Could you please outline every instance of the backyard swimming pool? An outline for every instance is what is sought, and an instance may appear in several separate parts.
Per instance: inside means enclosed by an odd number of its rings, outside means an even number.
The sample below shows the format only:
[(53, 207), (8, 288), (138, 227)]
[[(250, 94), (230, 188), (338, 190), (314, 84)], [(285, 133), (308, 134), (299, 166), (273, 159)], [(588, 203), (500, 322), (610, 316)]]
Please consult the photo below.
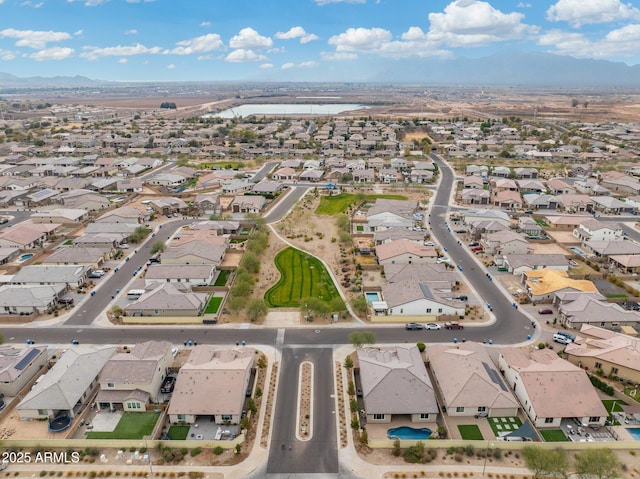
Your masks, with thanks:
[(389, 439), (414, 440), (426, 440), (431, 436), (432, 432), (429, 428), (422, 428), (418, 429), (405, 426), (400, 427), (387, 429), (387, 436)]
[(365, 295), (367, 302), (371, 303), (375, 301), (381, 301), (381, 297), (379, 292), (365, 292)]
[(632, 436), (635, 440), (640, 441), (640, 427), (635, 427), (633, 428), (626, 428), (628, 433)]
[(581, 248), (573, 247), (568, 248), (573, 252), (581, 256), (586, 256), (586, 254), (583, 250), (579, 249)]
[(33, 255), (32, 253), (28, 253), (20, 256), (20, 261), (22, 262), (26, 261), (34, 256)]

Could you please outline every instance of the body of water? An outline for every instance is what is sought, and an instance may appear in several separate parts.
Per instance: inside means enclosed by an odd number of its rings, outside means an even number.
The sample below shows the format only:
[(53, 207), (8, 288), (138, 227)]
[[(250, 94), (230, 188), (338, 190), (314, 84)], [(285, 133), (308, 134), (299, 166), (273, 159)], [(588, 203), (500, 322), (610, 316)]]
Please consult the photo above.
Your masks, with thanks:
[(20, 260), (22, 262), (26, 261), (34, 256), (33, 255), (32, 253), (29, 253), (21, 255)]
[(215, 113), (205, 115), (202, 117), (234, 118), (235, 117), (247, 117), (253, 115), (335, 115), (347, 111), (352, 111), (370, 108), (365, 105), (357, 104), (348, 104), (343, 104), (247, 104), (225, 110), (219, 113)]
[(581, 248), (573, 247), (568, 248), (573, 252), (581, 256), (586, 256), (586, 254), (583, 250), (579, 249)]
[(636, 427), (632, 428), (627, 428), (627, 431), (635, 440), (640, 441), (640, 427)]
[(377, 292), (366, 292), (365, 294), (366, 300), (370, 303), (376, 301), (381, 301), (381, 298), (379, 293)]
[(412, 440), (426, 440), (431, 436), (432, 432), (429, 428), (420, 428), (418, 429), (405, 426), (400, 427), (387, 429), (387, 435), (389, 439)]

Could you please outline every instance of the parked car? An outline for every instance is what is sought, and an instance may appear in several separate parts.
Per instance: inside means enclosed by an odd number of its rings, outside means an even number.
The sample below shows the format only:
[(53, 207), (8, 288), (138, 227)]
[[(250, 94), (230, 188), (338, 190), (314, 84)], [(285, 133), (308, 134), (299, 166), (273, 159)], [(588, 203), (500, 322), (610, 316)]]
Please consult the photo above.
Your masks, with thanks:
[(76, 339), (72, 339), (71, 342), (72, 345), (78, 345), (79, 343), (80, 342)]
[(5, 224), (9, 222), (9, 220), (5, 218), (0, 218), (0, 224)]
[(568, 332), (564, 331), (560, 330), (562, 331), (557, 331), (557, 333), (555, 333), (566, 337), (572, 341), (575, 341), (576, 337), (576, 336)]
[(129, 249), (129, 245), (127, 244), (121, 244), (120, 247), (122, 249)]
[(103, 270), (102, 270), (98, 269), (100, 270), (96, 270), (92, 271), (89, 275), (89, 278), (100, 278), (102, 277), (107, 273)]
[(410, 323), (406, 323), (405, 328), (407, 330), (421, 330), (423, 329), (423, 325), (418, 323), (412, 323), (414, 322)]
[(441, 326), (439, 324), (435, 323), (427, 323), (424, 325), (424, 329), (427, 330), (440, 330), (441, 328)]
[(436, 262), (437, 264), (446, 263), (450, 263), (450, 259), (446, 257), (439, 257)]
[(528, 215), (529, 215), (533, 214), (533, 210), (525, 210), (524, 213)]
[(479, 418), (483, 418), (488, 417), (488, 412), (484, 411), (483, 412), (479, 412), (473, 416), (477, 419)]
[(164, 381), (161, 387), (161, 393), (172, 393), (174, 389), (176, 381), (176, 377), (172, 376), (168, 376)]
[(445, 322), (445, 329), (457, 330), (461, 330), (465, 327), (463, 325), (457, 322), (453, 321), (449, 322)]
[(66, 305), (71, 305), (74, 303), (74, 299), (72, 298), (61, 298), (58, 300), (59, 304)]
[(466, 234), (467, 232), (467, 230), (465, 229), (459, 229), (454, 231), (456, 232), (454, 233), (461, 234)]
[(468, 243), (469, 248), (470, 247), (474, 247), (479, 246), (481, 245), (477, 242), (472, 242)]
[(553, 341), (564, 345), (572, 343), (572, 340), (566, 336), (562, 335), (563, 334), (554, 333), (553, 337)]
[(472, 252), (482, 252), (484, 248), (482, 248), (484, 247), (479, 245), (470, 248)]
[(468, 296), (466, 295), (459, 295), (454, 298), (455, 299), (462, 301), (468, 301)]
[(424, 244), (422, 245), (427, 246), (435, 246), (435, 244), (431, 241), (426, 241), (422, 243)]
[(538, 310), (538, 314), (542, 315), (546, 315), (553, 314), (553, 310), (548, 308), (543, 308), (545, 309), (540, 309)]

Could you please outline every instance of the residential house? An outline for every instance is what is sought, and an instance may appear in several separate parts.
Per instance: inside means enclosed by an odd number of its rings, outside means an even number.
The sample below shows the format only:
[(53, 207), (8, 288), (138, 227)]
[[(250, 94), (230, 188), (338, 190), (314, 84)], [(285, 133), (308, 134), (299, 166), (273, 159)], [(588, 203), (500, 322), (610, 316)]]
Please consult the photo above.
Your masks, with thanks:
[(568, 213), (593, 212), (593, 201), (589, 196), (580, 194), (560, 194), (556, 196), (558, 203), (558, 208)]
[(640, 322), (640, 312), (623, 309), (619, 304), (607, 302), (607, 298), (598, 293), (587, 294), (571, 293), (557, 294), (555, 302), (558, 307), (560, 325), (569, 329), (580, 329), (584, 324), (610, 329), (616, 329), (622, 326), (637, 326)]
[[(505, 379), (522, 405), (533, 424), (540, 428), (559, 428), (563, 419), (578, 418), (582, 424), (590, 426), (604, 426), (608, 413), (586, 374), (582, 369), (559, 357), (555, 351), (549, 349), (525, 350), (514, 348), (506, 348), (501, 350), (499, 358), (499, 365)], [(567, 400), (567, 391), (571, 391), (571, 400)]]
[(368, 169), (366, 170), (357, 170), (352, 173), (352, 178), (355, 183), (370, 183), (375, 181), (375, 171), (372, 169)]
[(461, 213), (462, 219), (464, 224), (469, 225), (479, 221), (495, 221), (502, 224), (508, 228), (511, 224), (511, 219), (507, 213), (503, 211), (492, 209), (469, 209)]
[(378, 259), (378, 263), (382, 265), (398, 263), (400, 264), (405, 263), (435, 263), (438, 257), (438, 255), (433, 246), (426, 246), (404, 238), (381, 244), (376, 247), (376, 255)]
[(52, 254), (41, 260), (41, 264), (60, 265), (85, 265), (89, 266), (93, 269), (99, 269), (102, 264), (111, 258), (114, 251), (112, 248), (96, 248), (74, 247), (57, 248)]
[(640, 254), (640, 244), (630, 240), (624, 241), (588, 241), (583, 243), (583, 246), (586, 252), (591, 254), (596, 257), (608, 257), (616, 255), (636, 255)]
[(143, 180), (139, 179), (124, 179), (122, 180), (118, 180), (116, 184), (116, 191), (119, 193), (142, 193), (143, 189), (143, 184), (144, 184)]
[(514, 174), (517, 179), (537, 179), (539, 176), (539, 171), (535, 168), (523, 167), (514, 168)]
[(566, 257), (561, 254), (508, 254), (501, 257), (497, 256), (495, 259), (497, 265), (506, 268), (509, 273), (520, 276), (527, 270), (552, 269), (563, 271), (568, 271), (569, 267), (569, 263)]
[(22, 267), (11, 279), (11, 284), (16, 285), (64, 285), (69, 289), (74, 289), (82, 286), (86, 281), (91, 268), (85, 265), (31, 265)]
[(187, 361), (180, 369), (168, 410), (170, 423), (196, 424), (199, 420), (222, 425), (240, 423), (246, 397), (246, 392), (250, 385), (251, 371), (256, 354), (252, 349), (232, 350), (221, 350), (209, 345), (197, 345), (192, 350)]
[(483, 178), (487, 178), (489, 174), (489, 170), (488, 166), (484, 165), (479, 166), (477, 165), (470, 165), (466, 167), (465, 174), (468, 176), (477, 176)]
[(211, 284), (215, 275), (216, 267), (212, 264), (195, 265), (177, 264), (166, 265), (158, 264), (151, 264), (148, 267), (144, 277), (145, 284), (149, 287), (152, 283), (163, 282), (168, 282), (187, 283), (192, 286), (207, 286)]
[(162, 253), (162, 260), (163, 264), (210, 265), (214, 265), (219, 266), (223, 259), (226, 251), (226, 246), (223, 244), (214, 244), (210, 241), (204, 240), (196, 240), (187, 242), (176, 246), (171, 246)]
[(114, 353), (116, 348), (111, 346), (80, 345), (68, 349), (58, 358), (55, 364), (30, 391), (16, 407), (21, 419), (31, 420), (36, 419), (51, 419), (61, 416), (67, 416), (73, 418), (81, 412), (92, 398), (99, 385), (98, 378), (100, 372), (106, 363)]
[(196, 195), (195, 199), (193, 204), (195, 209), (201, 214), (208, 215), (218, 214), (221, 208), (219, 196), (214, 194), (207, 194), (205, 193)]
[(110, 204), (109, 200), (103, 196), (87, 189), (79, 189), (61, 193), (55, 199), (60, 202), (67, 208), (83, 209), (84, 210), (93, 212), (102, 210), (108, 208)]
[(629, 212), (633, 210), (633, 206), (627, 204), (615, 198), (607, 196), (591, 196), (590, 198), (593, 204), (594, 210), (599, 211), (606, 214), (618, 214), (625, 213)]
[(572, 183), (562, 178), (555, 178), (547, 181), (547, 187), (551, 194), (556, 195), (572, 195), (576, 194), (576, 190)]
[(433, 345), (428, 348), (429, 365), (437, 388), (440, 394), (442, 411), (451, 416), (473, 416), (478, 414), (496, 417), (517, 416), (519, 405), (504, 381), (486, 349), (480, 343), (466, 342), (453, 345)]
[(373, 241), (374, 245), (379, 245), (401, 239), (406, 239), (406, 240), (421, 244), (424, 242), (424, 232), (409, 230), (405, 228), (395, 227), (384, 230), (374, 232)]
[(523, 195), (524, 207), (535, 210), (543, 209), (548, 210), (555, 210), (558, 206), (558, 200), (555, 196), (542, 193), (543, 194), (535, 193), (529, 193)]
[(244, 179), (233, 179), (222, 182), (222, 192), (225, 194), (238, 194), (244, 192), (250, 191), (253, 187), (254, 183)]
[(625, 255), (613, 255), (609, 256), (609, 260), (612, 265), (619, 269), (626, 274), (636, 274), (640, 273), (640, 255), (629, 254)]
[(528, 254), (532, 249), (528, 241), (519, 233), (509, 230), (496, 231), (498, 232), (484, 234), (480, 241), (481, 245), (484, 247), (484, 251), (489, 254), (505, 255), (512, 254)]
[(170, 187), (178, 187), (186, 183), (188, 177), (184, 176), (184, 175), (171, 172), (161, 172), (154, 175), (146, 180), (148, 184), (157, 186)]
[(255, 184), (251, 191), (256, 194), (264, 195), (268, 197), (273, 197), (279, 193), (283, 190), (283, 186), (280, 182), (265, 180), (263, 180), (256, 184)]
[(544, 219), (551, 229), (558, 230), (573, 230), (579, 226), (583, 222), (592, 219), (592, 216), (565, 215), (561, 216), (546, 216)]
[(511, 170), (509, 167), (503, 166), (498, 166), (491, 169), (491, 176), (497, 178), (509, 178), (511, 175)]
[(557, 294), (568, 291), (591, 292), (598, 292), (596, 287), (590, 280), (576, 280), (569, 277), (567, 271), (544, 268), (537, 270), (530, 270), (524, 271), (522, 275), (527, 294), (531, 301), (539, 303), (543, 302), (548, 303), (554, 301)]
[(373, 232), (395, 227), (411, 228), (414, 223), (413, 215), (418, 209), (418, 201), (400, 200), (377, 199), (373, 206), (367, 210), (366, 214), (367, 220), (367, 231)]
[(260, 213), (264, 208), (266, 204), (266, 200), (264, 196), (258, 195), (244, 195), (242, 196), (236, 196), (230, 204), (231, 210), (234, 213), (241, 213), (248, 214), (246, 213), (256, 214)]
[(35, 376), (46, 365), (48, 358), (46, 347), (29, 347), (18, 349), (11, 346), (2, 346), (0, 349), (0, 393), (6, 398), (15, 398), (20, 392)]
[(580, 242), (584, 243), (588, 241), (621, 241), (625, 239), (623, 235), (622, 229), (619, 224), (599, 221), (595, 219), (587, 219), (579, 224), (574, 230), (573, 234)]
[(136, 345), (129, 351), (116, 353), (107, 361), (99, 376), (100, 389), (95, 399), (95, 403), (98, 410), (120, 410), (136, 412), (145, 412), (147, 404), (158, 401), (158, 396), (163, 382), (173, 361), (172, 346), (169, 341), (147, 341)]
[(284, 167), (279, 169), (273, 173), (272, 178), (282, 181), (291, 181), (296, 179), (298, 175), (294, 168), (290, 167)]
[(364, 406), (367, 416), (367, 423), (390, 423), (393, 418), (409, 416), (411, 421), (415, 423), (424, 422), (436, 423), (439, 411), (435, 392), (423, 361), (421, 354), (416, 346), (398, 346), (388, 349), (367, 348), (357, 350)]
[(0, 232), (0, 247), (7, 248), (11, 248), (23, 250), (39, 248), (43, 246), (47, 239), (47, 231), (40, 226), (30, 222), (24, 222), (13, 226), (12, 228), (7, 228)]
[(188, 212), (189, 207), (187, 203), (181, 199), (172, 197), (165, 197), (161, 198), (156, 198), (150, 199), (149, 205), (156, 213), (164, 215), (169, 214), (180, 213), (184, 213)]
[[(73, 246), (78, 247), (98, 248), (109, 249), (117, 248), (122, 244), (126, 242), (129, 235), (128, 233), (108, 233), (86, 233), (79, 237), (73, 239)], [(91, 223), (87, 226), (96, 225), (96, 223)]]
[(125, 306), (124, 310), (128, 315), (133, 316), (174, 317), (193, 317), (200, 316), (203, 312), (208, 300), (208, 294), (204, 293), (195, 293), (191, 291), (191, 287), (187, 283), (169, 282), (162, 282), (160, 283), (152, 283), (141, 297)]
[(471, 188), (462, 190), (460, 194), (460, 200), (463, 204), (478, 205), (485, 205), (489, 204), (490, 198), (490, 192), (487, 190)]
[(140, 210), (132, 206), (125, 206), (108, 211), (95, 220), (98, 223), (120, 223), (134, 225), (134, 229), (142, 223), (144, 223), (148, 215)]
[(495, 206), (509, 209), (514, 210), (522, 208), (522, 200), (520, 194), (516, 191), (505, 190), (503, 191), (498, 191), (492, 194), (492, 201)]
[(464, 189), (475, 189), (482, 190), (484, 187), (484, 182), (482, 178), (477, 176), (465, 176), (463, 179), (463, 185)]
[(393, 168), (381, 168), (378, 173), (378, 178), (381, 183), (389, 184), (399, 182), (397, 181), (402, 181), (402, 174)]
[(402, 281), (387, 283), (382, 286), (382, 296), (387, 308), (382, 312), (388, 316), (417, 316), (424, 320), (434, 320), (442, 316), (459, 316), (464, 314), (465, 304), (452, 299), (450, 283), (444, 281), (440, 281), (436, 278), (432, 278), (432, 282), (428, 281), (417, 281), (413, 278)]
[(600, 371), (605, 375), (616, 376), (625, 382), (631, 384), (640, 384), (640, 339), (628, 335), (615, 332), (595, 326), (584, 324), (580, 330), (580, 334), (575, 341), (565, 347), (565, 356), (568, 361), (586, 371), (593, 373)]
[(82, 209), (57, 208), (52, 210), (36, 212), (31, 215), (31, 221), (36, 224), (41, 223), (45, 223), (61, 225), (77, 225), (88, 220), (89, 216), (89, 212)]
[(621, 172), (612, 171), (601, 173), (600, 178), (601, 178), (600, 183), (601, 186), (610, 190), (615, 193), (618, 193), (622, 195), (636, 195), (640, 194), (640, 183), (637, 178), (625, 174)]

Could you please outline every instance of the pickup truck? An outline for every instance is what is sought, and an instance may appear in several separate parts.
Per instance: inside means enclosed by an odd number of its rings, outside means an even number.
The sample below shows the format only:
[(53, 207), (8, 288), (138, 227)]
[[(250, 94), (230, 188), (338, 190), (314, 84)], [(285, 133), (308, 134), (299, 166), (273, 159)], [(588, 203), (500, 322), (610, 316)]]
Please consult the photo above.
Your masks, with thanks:
[(465, 327), (461, 324), (457, 322), (452, 321), (450, 322), (445, 322), (445, 329), (453, 329), (460, 330), (464, 328)]

